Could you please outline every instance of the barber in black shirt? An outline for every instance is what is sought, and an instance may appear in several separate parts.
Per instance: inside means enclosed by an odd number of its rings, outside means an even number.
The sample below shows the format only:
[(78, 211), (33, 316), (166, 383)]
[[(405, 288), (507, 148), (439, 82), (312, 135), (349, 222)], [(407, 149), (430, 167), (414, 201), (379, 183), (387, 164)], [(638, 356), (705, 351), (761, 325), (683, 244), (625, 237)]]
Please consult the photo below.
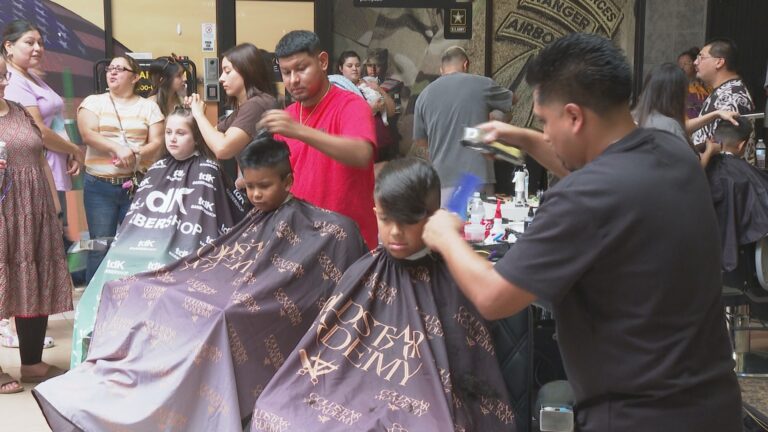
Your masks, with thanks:
[(461, 289), (487, 319), (510, 317), (536, 300), (550, 306), (555, 313), (561, 350), (569, 379), (576, 396), (577, 431), (659, 431), (740, 432), (741, 402), (721, 303), (720, 256), (717, 224), (706, 179), (693, 152), (670, 133), (636, 128), (629, 111), (631, 71), (622, 53), (609, 40), (593, 35), (571, 34), (546, 47), (529, 66), (526, 78), (534, 89), (534, 112), (543, 124), (543, 134), (497, 122), (479, 126), (489, 132), (488, 141), (498, 139), (520, 147), (563, 179), (546, 194), (532, 225), (495, 267), (475, 254), (459, 235), (461, 222), (451, 213), (439, 210), (426, 225), (424, 235), (427, 245), (444, 256)]

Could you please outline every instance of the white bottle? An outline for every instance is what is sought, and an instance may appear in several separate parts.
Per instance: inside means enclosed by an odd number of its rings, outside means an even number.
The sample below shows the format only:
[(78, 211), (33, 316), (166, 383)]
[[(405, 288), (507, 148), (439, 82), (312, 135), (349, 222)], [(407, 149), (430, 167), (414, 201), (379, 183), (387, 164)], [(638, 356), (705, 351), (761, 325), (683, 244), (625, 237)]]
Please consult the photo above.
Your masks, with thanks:
[(756, 145), (756, 153), (755, 151), (756, 157), (757, 167), (761, 169), (766, 169), (766, 147), (764, 143), (763, 139), (759, 139)]
[[(0, 141), (0, 161), (3, 161), (6, 165), (7, 163), (8, 151), (6, 146), (6, 142)], [(0, 170), (0, 187), (2, 187), (4, 179), (5, 168), (1, 169)]]
[(484, 204), (480, 196), (480, 192), (475, 192), (469, 202), (469, 218), (471, 224), (481, 224), (483, 219), (485, 215), (485, 211)]
[(515, 206), (523, 206), (527, 204), (526, 196), (527, 178), (526, 171), (519, 170), (514, 173), (513, 182), (515, 185), (515, 198), (514, 202)]
[(505, 227), (504, 229), (502, 218), (494, 218), (494, 220), (493, 225), (489, 232), (489, 239), (493, 239), (500, 234), (503, 234), (505, 231)]

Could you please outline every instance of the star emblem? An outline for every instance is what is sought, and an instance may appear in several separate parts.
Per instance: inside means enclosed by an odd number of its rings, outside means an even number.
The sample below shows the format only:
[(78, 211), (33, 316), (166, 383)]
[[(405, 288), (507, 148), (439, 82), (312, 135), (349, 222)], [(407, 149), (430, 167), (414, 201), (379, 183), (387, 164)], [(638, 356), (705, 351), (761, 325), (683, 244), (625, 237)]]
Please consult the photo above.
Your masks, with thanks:
[(466, 24), (466, 18), (465, 13), (463, 10), (459, 9), (452, 9), (451, 12), (452, 22), (453, 24), (462, 25)]

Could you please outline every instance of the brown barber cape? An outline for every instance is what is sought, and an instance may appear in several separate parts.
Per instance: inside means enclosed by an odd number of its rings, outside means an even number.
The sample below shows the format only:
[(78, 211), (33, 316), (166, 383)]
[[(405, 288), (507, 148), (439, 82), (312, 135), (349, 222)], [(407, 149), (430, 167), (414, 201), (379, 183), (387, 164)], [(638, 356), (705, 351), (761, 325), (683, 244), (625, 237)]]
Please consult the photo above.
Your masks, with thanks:
[(156, 271), (139, 274), (108, 283), (104, 289), (89, 354), (85, 362), (67, 373), (38, 386), (34, 393), (53, 429), (98, 431), (117, 430), (146, 431), (242, 431), (242, 420), (251, 413), (256, 398), (312, 323), (346, 268), (367, 251), (354, 222), (340, 215), (323, 210), (297, 199), (291, 199), (273, 212), (265, 213), (254, 210), (228, 233), (190, 255)]
[(350, 267), (313, 324), (256, 402), (250, 431), (381, 431), (404, 432), (443, 431), (514, 431), (514, 414), (510, 406), (487, 324), (459, 290), (441, 259), (429, 254), (417, 260), (396, 260), (380, 247)]

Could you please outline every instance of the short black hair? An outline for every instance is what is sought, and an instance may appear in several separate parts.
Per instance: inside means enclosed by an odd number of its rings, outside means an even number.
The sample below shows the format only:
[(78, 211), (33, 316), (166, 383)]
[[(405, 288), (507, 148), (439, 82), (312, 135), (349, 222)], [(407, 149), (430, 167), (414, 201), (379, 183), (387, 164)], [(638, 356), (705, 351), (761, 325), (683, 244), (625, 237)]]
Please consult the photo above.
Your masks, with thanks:
[(374, 197), (383, 211), (396, 222), (408, 224), (415, 224), (434, 213), (440, 206), (440, 180), (436, 171), (429, 163), (421, 159), (413, 157), (408, 157), (388, 162), (382, 169), (377, 177), (374, 192)]
[(314, 32), (303, 30), (294, 30), (284, 35), (278, 42), (275, 49), (275, 55), (278, 59), (290, 56), (299, 53), (305, 52), (311, 55), (317, 55), (322, 51), (319, 38)]
[(713, 57), (724, 59), (725, 67), (728, 71), (736, 72), (737, 52), (737, 48), (736, 44), (733, 40), (726, 38), (716, 38), (707, 42), (705, 45), (710, 47), (709, 54)]
[(538, 100), (541, 104), (554, 99), (564, 103), (574, 103), (588, 108), (599, 114), (605, 114), (617, 106), (623, 105), (628, 107), (632, 86), (632, 76), (630, 67), (622, 51), (610, 40), (596, 35), (581, 33), (573, 33), (557, 40), (543, 49), (530, 63), (526, 75), (527, 82), (538, 91)]
[(241, 169), (259, 169), (266, 168), (275, 169), (283, 179), (292, 172), (290, 161), (290, 151), (288, 145), (283, 141), (274, 139), (273, 135), (266, 130), (262, 130), (257, 135), (244, 149), (238, 157), (238, 159)]
[(734, 146), (749, 139), (753, 131), (753, 126), (750, 120), (743, 118), (736, 118), (738, 126), (726, 120), (721, 120), (718, 125), (714, 133), (714, 139), (726, 146)]
[(699, 47), (694, 46), (684, 51), (678, 55), (678, 59), (684, 56), (688, 57), (692, 60), (690, 61), (695, 61), (700, 51)]

